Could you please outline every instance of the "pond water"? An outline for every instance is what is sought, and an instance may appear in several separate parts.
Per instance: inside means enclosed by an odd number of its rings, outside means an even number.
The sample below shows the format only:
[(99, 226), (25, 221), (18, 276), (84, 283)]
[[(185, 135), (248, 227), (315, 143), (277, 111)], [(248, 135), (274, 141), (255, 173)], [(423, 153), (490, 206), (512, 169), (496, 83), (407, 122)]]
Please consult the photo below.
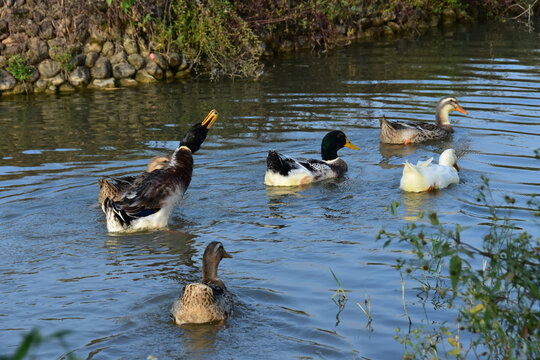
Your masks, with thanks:
[[(538, 236), (538, 228), (525, 204), (531, 195), (540, 195), (540, 162), (533, 153), (540, 145), (540, 35), (508, 27), (475, 25), (423, 36), (419, 39), (360, 43), (324, 54), (302, 53), (273, 62), (259, 82), (229, 81), (212, 82), (202, 79), (106, 92), (84, 92), (66, 96), (0, 97), (0, 319), (0, 354), (13, 353), (23, 334), (36, 327), (45, 335), (67, 329), (66, 347), (81, 359), (144, 359), (151, 354), (160, 359), (251, 359), (255, 358), (400, 359), (404, 348), (394, 340), (395, 328), (408, 329), (408, 319), (403, 309), (400, 274), (392, 266), (409, 252), (404, 244), (386, 247), (374, 238), (382, 227), (395, 231), (416, 218), (420, 211), (437, 211), (443, 223), (468, 226), (464, 238), (475, 244), (487, 230), (489, 211), (475, 201), (482, 174), (490, 178), (495, 200), (499, 205), (506, 194), (518, 199), (510, 208), (514, 222)], [(135, 174), (143, 170), (149, 157), (172, 152), (186, 129), (200, 120), (214, 107), (221, 114), (196, 156), (193, 182), (169, 221), (169, 230), (118, 236), (107, 235), (103, 213), (97, 207), (97, 179), (104, 175)], [(235, 296), (235, 312), (224, 325), (177, 326), (170, 321), (167, 311), (185, 283), (200, 279), (201, 255), (207, 243), (219, 239), (234, 258), (223, 260), (218, 273)], [(341, 129), (360, 150), (342, 149), (340, 154), (350, 167), (345, 178), (296, 189), (267, 188), (263, 183), (266, 152), (274, 148), (288, 155), (319, 157), (321, 138), (330, 130)], [(450, 114), (456, 133), (446, 141), (410, 146), (382, 146), (378, 140), (380, 115), (392, 119), (433, 121), (437, 101), (444, 95), (454, 95), (470, 115)], [(404, 160), (426, 159), (451, 146), (458, 151), (461, 182), (437, 193), (403, 194), (398, 187)], [(417, 282), (405, 279), (405, 299), (414, 324), (451, 320), (455, 314), (420, 297)], [(50, 340), (38, 349), (39, 358), (57, 358), (66, 351), (58, 341)], [(337, 286), (330, 269), (335, 273), (350, 300), (341, 311), (331, 298)], [(370, 325), (356, 302), (362, 303), (369, 296), (373, 320)], [(393, 200), (401, 203), (397, 217), (384, 210)]]

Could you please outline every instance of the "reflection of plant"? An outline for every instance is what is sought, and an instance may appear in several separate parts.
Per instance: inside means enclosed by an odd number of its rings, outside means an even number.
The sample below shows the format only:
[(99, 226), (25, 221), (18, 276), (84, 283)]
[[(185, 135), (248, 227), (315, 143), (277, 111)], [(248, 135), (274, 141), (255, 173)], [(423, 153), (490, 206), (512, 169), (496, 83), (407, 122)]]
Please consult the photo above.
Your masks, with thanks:
[[(489, 231), (484, 237), (480, 248), (463, 241), (462, 236), (463, 229), (457, 224), (454, 229), (449, 229), (440, 224), (438, 217), (435, 213), (429, 215), (429, 221), (435, 231), (428, 236), (429, 225), (408, 224), (397, 236), (397, 241), (409, 243), (412, 247), (413, 258), (399, 261), (397, 267), (414, 276), (422, 274), (424, 292), (432, 291), (444, 298), (449, 306), (458, 309), (456, 327), (441, 326), (430, 331), (416, 330), (411, 334), (397, 336), (407, 345), (407, 354), (421, 357), (438, 358), (438, 352), (443, 346), (442, 339), (447, 336), (451, 349), (447, 354), (463, 360), (471, 350), (477, 354), (488, 350), (488, 358), (531, 359), (540, 357), (540, 343), (539, 336), (540, 314), (539, 306), (540, 294), (539, 286), (540, 282), (540, 238), (535, 239), (529, 234), (510, 223), (508, 216), (501, 218), (495, 205), (487, 179), (483, 178), (485, 184), (481, 186), (477, 200), (489, 210), (491, 222)], [(533, 199), (528, 202), (536, 217), (540, 212), (540, 203)], [(388, 234), (383, 229), (380, 233), (388, 238), (385, 246), (396, 240), (396, 236)], [(464, 329), (472, 336), (467, 344), (459, 330)], [(514, 199), (506, 196), (506, 204), (514, 204)]]
[(22, 56), (18, 54), (8, 58), (7, 63), (6, 70), (12, 74), (14, 78), (20, 81), (23, 81), (29, 78), (32, 74), (32, 70), (30, 66), (26, 64), (27, 59), (22, 57)]
[[(34, 329), (25, 335), (24, 336), (22, 341), (17, 349), (13, 355), (0, 355), (0, 360), (20, 360), (28, 358), (35, 358), (35, 355), (32, 354), (32, 351), (46, 343), (48, 343), (52, 340), (56, 340), (59, 341), (64, 349), (67, 349), (67, 345), (63, 338), (70, 332), (68, 331), (58, 331), (52, 334), (47, 336), (43, 336), (38, 330)], [(70, 352), (67, 352), (64, 358), (68, 360), (74, 360), (78, 359)]]
[(367, 317), (369, 321), (367, 325), (370, 330), (373, 331), (372, 326), (371, 328), (371, 323), (373, 319), (371, 313), (371, 303), (370, 298), (367, 294), (367, 290), (366, 293), (364, 301), (364, 307), (360, 302), (356, 302), (356, 303), (364, 313)]
[[(338, 286), (331, 298), (340, 308), (344, 306), (348, 300), (347, 296), (345, 291), (341, 285), (340, 282), (335, 274), (331, 268), (330, 267), (330, 272), (331, 272)], [(337, 295), (337, 300), (335, 299), (336, 297)]]

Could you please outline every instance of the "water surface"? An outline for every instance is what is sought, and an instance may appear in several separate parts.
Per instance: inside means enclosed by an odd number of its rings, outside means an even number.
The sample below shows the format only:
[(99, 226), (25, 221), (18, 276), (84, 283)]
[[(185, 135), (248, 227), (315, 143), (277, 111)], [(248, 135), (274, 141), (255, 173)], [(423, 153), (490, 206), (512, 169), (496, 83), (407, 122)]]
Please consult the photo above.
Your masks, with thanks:
[[(145, 359), (149, 354), (161, 359), (345, 358), (400, 359), (404, 348), (393, 339), (396, 326), (406, 330), (408, 322), (402, 306), (400, 276), (392, 265), (409, 250), (401, 244), (385, 248), (374, 238), (382, 227), (393, 231), (417, 218), (419, 211), (437, 211), (444, 223), (470, 226), (463, 235), (474, 244), (487, 229), (489, 212), (475, 201), (482, 174), (490, 178), (495, 200), (501, 204), (505, 194), (516, 198), (511, 218), (538, 237), (538, 228), (525, 204), (530, 196), (540, 194), (540, 163), (533, 150), (540, 147), (540, 36), (509, 28), (473, 26), (444, 33), (427, 34), (418, 40), (398, 40), (362, 43), (323, 54), (302, 53), (274, 62), (259, 82), (230, 81), (210, 82), (205, 79), (106, 92), (83, 92), (67, 96), (0, 97), (0, 301), (0, 352), (13, 353), (23, 334), (36, 326), (45, 334), (64, 329), (72, 330), (65, 341), (80, 359)], [(104, 175), (137, 174), (152, 156), (171, 153), (189, 126), (202, 120), (212, 107), (221, 114), (195, 158), (194, 178), (186, 195), (172, 215), (168, 231), (118, 236), (107, 235), (103, 214), (97, 207), (97, 178)], [(174, 326), (167, 313), (183, 284), (200, 279), (201, 256), (207, 243), (219, 239), (234, 258), (222, 261), (219, 273), (235, 296), (235, 313), (224, 325)], [(341, 129), (362, 150), (341, 149), (340, 154), (349, 165), (349, 173), (342, 179), (290, 190), (267, 188), (263, 183), (266, 153), (270, 148), (295, 156), (318, 157), (322, 137), (332, 129)], [(390, 119), (433, 121), (436, 102), (444, 95), (455, 95), (470, 115), (451, 114), (456, 133), (446, 141), (404, 147), (379, 144), (378, 118), (384, 114)], [(403, 194), (398, 187), (404, 160), (427, 159), (450, 147), (456, 149), (462, 171), (460, 184), (432, 194)], [(454, 314), (422, 298), (413, 280), (406, 280), (407, 308), (415, 324), (451, 320)], [(342, 310), (331, 299), (337, 286), (329, 268), (337, 275), (350, 300)], [(40, 358), (57, 358), (66, 351), (53, 340), (39, 349)], [(370, 325), (358, 305), (368, 295), (374, 320)], [(401, 204), (397, 218), (384, 209), (393, 200)]]

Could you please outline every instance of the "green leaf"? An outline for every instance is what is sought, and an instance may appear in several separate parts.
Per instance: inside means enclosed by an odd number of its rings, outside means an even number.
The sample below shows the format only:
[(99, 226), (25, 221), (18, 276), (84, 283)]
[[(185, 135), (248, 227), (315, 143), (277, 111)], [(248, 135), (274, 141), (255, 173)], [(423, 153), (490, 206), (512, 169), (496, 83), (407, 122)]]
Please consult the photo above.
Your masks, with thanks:
[(34, 329), (29, 333), (25, 336), (23, 341), (17, 350), (14, 356), (13, 357), (14, 360), (17, 360), (25, 358), (32, 345), (37, 345), (40, 343), (41, 339), (40, 335), (38, 331)]
[(539, 289), (537, 285), (533, 283), (529, 283), (530, 289), (537, 300), (540, 300), (540, 293)]
[(450, 261), (450, 274), (452, 285), (454, 292), (456, 291), (457, 286), (460, 276), (462, 264), (462, 260), (461, 259), (458, 255), (453, 255)]

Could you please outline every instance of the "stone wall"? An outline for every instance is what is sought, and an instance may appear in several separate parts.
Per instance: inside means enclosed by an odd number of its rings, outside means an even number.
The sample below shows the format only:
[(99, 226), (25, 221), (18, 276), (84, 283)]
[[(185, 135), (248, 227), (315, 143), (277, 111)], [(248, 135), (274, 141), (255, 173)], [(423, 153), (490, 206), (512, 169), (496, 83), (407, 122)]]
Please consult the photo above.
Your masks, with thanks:
[[(151, 53), (147, 50), (148, 45), (130, 29), (125, 29), (122, 34), (112, 34), (105, 32), (112, 27), (107, 26), (106, 5), (105, 1), (88, 1), (83, 8), (70, 7), (70, 1), (46, 0), (4, 0), (0, 8), (0, 93), (4, 95), (31, 92), (70, 92), (82, 88), (106, 89), (121, 86), (129, 86), (189, 76), (191, 68), (181, 54), (173, 52), (165, 54)], [(25, 60), (27, 74), (25, 79), (18, 81), (8, 70), (10, 61), (16, 55)]]
[[(150, 52), (150, 43), (145, 34), (138, 33), (134, 28), (119, 28), (118, 24), (111, 23), (111, 9), (106, 0), (87, 0), (81, 1), (59, 0), (3, 0), (0, 4), (0, 95), (16, 94), (32, 92), (71, 92), (81, 88), (106, 89), (185, 77), (190, 75), (192, 68), (179, 52), (160, 53)], [(370, 39), (383, 36), (389, 37), (406, 32), (412, 33), (430, 27), (473, 20), (462, 10), (446, 9), (439, 14), (427, 14), (417, 8), (418, 13), (411, 17), (415, 22), (403, 23), (396, 19), (396, 15), (376, 16), (361, 19), (348, 25), (333, 24), (332, 31), (337, 44), (347, 44), (354, 39)], [(263, 36), (266, 48), (265, 56), (270, 57), (283, 52), (313, 47), (311, 43), (301, 35), (293, 39), (283, 39), (277, 33), (272, 36)], [(12, 61), (18, 57), (20, 61), (18, 71), (14, 71)], [(160, 0), (152, 2), (154, 9), (161, 7)]]

